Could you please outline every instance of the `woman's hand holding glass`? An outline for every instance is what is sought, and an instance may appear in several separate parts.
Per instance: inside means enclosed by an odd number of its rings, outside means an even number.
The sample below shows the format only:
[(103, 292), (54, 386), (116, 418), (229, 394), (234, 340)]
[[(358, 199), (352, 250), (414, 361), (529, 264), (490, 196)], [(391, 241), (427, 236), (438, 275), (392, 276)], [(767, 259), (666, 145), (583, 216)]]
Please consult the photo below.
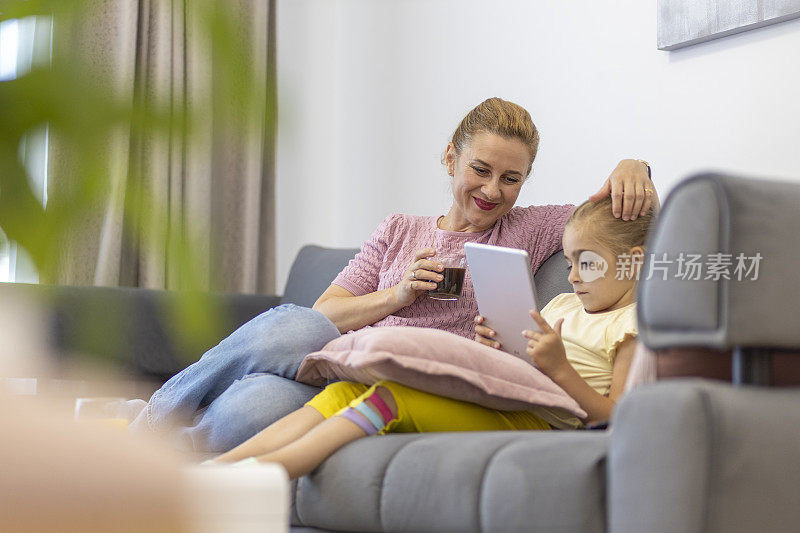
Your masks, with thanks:
[(395, 295), (398, 303), (404, 307), (413, 303), (420, 295), (436, 288), (437, 282), (443, 280), (442, 272), (444, 267), (441, 263), (428, 259), (436, 254), (435, 250), (431, 248), (424, 248), (416, 251), (414, 261), (405, 271), (402, 279), (394, 288)]

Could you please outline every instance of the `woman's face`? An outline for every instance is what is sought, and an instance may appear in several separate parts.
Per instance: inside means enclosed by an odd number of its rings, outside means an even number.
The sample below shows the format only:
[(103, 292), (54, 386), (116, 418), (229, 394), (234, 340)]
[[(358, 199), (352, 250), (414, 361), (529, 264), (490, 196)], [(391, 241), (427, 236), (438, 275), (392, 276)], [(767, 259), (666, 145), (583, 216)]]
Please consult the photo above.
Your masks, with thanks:
[(477, 135), (465, 146), (461, 154), (456, 155), (453, 145), (448, 145), (445, 160), (448, 172), (453, 178), (452, 187), (454, 198), (453, 207), (448, 215), (448, 225), (453, 229), (460, 231), (482, 231), (490, 227), (514, 206), (522, 185), (528, 173), (531, 162), (529, 151), (523, 142), (515, 138), (509, 139), (495, 134), (483, 132)]

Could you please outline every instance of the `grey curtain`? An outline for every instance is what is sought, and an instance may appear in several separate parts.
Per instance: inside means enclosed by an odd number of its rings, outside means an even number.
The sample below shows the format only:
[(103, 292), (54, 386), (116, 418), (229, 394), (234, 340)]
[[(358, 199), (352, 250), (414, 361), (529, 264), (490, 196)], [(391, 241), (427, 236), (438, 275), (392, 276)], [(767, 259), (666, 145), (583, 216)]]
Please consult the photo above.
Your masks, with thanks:
[[(57, 274), (50, 283), (78, 285), (130, 286), (177, 290), (185, 287), (187, 275), (198, 281), (204, 289), (223, 292), (274, 293), (274, 101), (264, 96), (266, 105), (234, 122), (227, 103), (214, 98), (223, 80), (219, 61), (246, 64), (274, 96), (275, 76), (275, 0), (227, 0), (218, 3), (237, 24), (237, 35), (246, 45), (246, 57), (232, 57), (217, 53), (204, 32), (196, 0), (92, 0), (91, 14), (64, 26), (54, 25), (54, 61), (78, 55), (98, 66), (95, 74), (111, 82), (115, 93), (132, 101), (136, 110), (154, 107), (184, 112), (192, 133), (187, 137), (181, 129), (154, 132), (137, 126), (120, 128), (98, 145), (98, 160), (109, 177), (102, 203), (60, 247)], [(55, 133), (50, 142), (48, 197), (57, 202), (60, 190), (72, 185), (71, 180), (81, 179), (74, 160)], [(194, 260), (190, 265), (168, 245), (177, 238), (190, 242)]]

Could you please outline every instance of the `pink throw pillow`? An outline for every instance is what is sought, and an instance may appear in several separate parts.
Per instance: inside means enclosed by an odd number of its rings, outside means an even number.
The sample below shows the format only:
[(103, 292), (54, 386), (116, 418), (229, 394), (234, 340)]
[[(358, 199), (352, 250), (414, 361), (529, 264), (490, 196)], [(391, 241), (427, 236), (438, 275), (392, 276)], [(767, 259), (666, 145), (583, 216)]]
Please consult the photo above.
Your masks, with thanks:
[(500, 410), (527, 410), (536, 412), (552, 424), (562, 427), (574, 427), (580, 423), (574, 417), (584, 418), (588, 416), (575, 400), (536, 367), (514, 356), (451, 333), (431, 328), (407, 327), (377, 327), (364, 329), (337, 338), (327, 344), (322, 350), (306, 356), (297, 373), (296, 381), (318, 386), (340, 379), (371, 385), (381, 380), (390, 380), (419, 390)]

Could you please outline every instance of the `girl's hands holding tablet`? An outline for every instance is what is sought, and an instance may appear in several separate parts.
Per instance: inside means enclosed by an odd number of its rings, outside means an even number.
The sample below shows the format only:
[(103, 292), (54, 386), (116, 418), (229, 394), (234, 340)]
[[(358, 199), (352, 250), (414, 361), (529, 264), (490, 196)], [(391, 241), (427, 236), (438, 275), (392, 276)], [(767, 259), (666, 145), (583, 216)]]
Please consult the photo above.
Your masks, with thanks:
[(474, 318), (475, 328), (475, 341), (485, 345), (496, 349), (500, 349), (501, 343), (493, 339), (496, 334), (496, 332), (488, 327), (483, 325), (484, 319), (480, 314)]
[(523, 330), (522, 335), (528, 339), (527, 354), (532, 358), (535, 365), (543, 372), (552, 378), (560, 372), (566, 366), (571, 368), (566, 356), (565, 349), (561, 337), (561, 327), (564, 319), (559, 319), (552, 328), (548, 323), (538, 312), (531, 310), (530, 315), (540, 328), (541, 332), (530, 330)]

